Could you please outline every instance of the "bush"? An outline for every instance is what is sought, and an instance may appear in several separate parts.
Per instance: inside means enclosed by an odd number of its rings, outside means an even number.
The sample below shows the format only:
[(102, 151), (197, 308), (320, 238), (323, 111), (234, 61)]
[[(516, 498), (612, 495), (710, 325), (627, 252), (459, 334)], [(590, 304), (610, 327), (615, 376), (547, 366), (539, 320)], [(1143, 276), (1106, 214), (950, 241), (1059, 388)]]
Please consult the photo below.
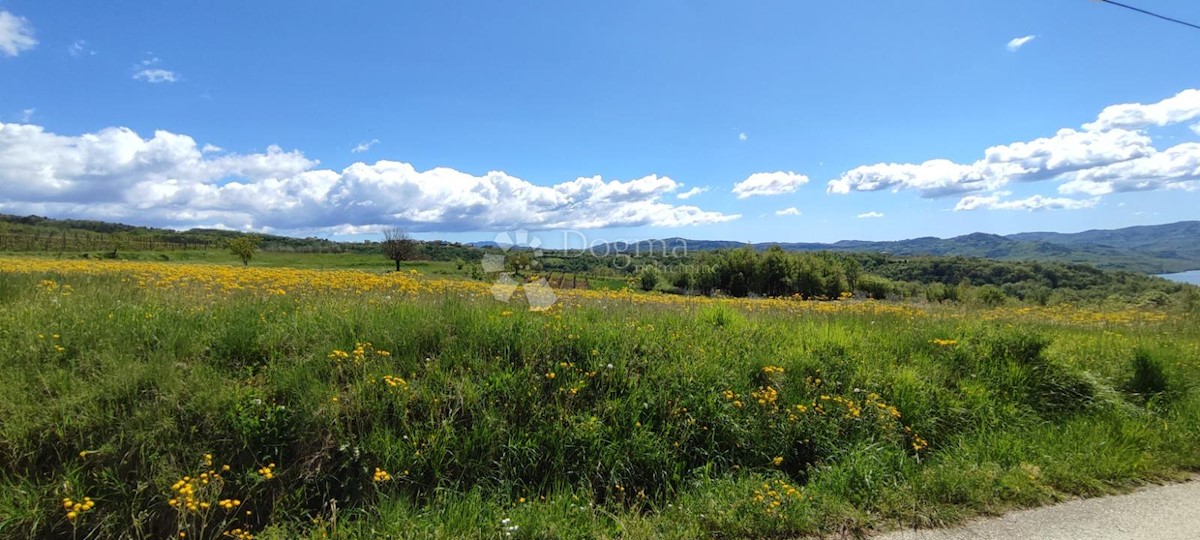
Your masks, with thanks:
[(1135, 353), (1131, 363), (1132, 374), (1125, 387), (1128, 392), (1143, 399), (1147, 399), (1167, 392), (1169, 388), (1169, 383), (1160, 361), (1145, 350), (1139, 349)]
[(647, 266), (641, 270), (639, 278), (641, 288), (645, 291), (650, 291), (655, 288), (659, 281), (659, 275), (657, 269), (651, 266)]
[(978, 288), (976, 292), (976, 298), (982, 305), (994, 307), (1003, 304), (1007, 298), (1005, 294), (1000, 288), (993, 285), (985, 285)]
[(885, 299), (895, 291), (895, 286), (891, 281), (881, 277), (872, 275), (864, 275), (858, 279), (856, 288), (871, 298), (878, 299)]

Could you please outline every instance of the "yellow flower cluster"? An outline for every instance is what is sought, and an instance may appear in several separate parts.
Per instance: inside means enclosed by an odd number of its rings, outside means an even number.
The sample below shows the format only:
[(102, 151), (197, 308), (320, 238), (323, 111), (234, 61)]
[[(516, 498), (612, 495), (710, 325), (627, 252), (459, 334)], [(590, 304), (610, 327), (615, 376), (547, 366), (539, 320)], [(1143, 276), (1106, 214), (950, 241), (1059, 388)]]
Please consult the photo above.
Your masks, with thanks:
[(762, 504), (769, 513), (774, 513), (789, 501), (798, 501), (802, 499), (803, 495), (800, 489), (783, 480), (776, 479), (771, 481), (762, 483), (761, 488), (753, 491), (753, 500), (757, 503)]
[(356, 343), (355, 348), (349, 352), (341, 350), (335, 349), (326, 356), (337, 363), (350, 362), (356, 365), (361, 365), (371, 358), (376, 357), (385, 357), (390, 356), (390, 351), (375, 348), (369, 341), (364, 343)]
[(224, 533), (224, 536), (230, 538), (237, 540), (253, 540), (255, 536), (247, 530), (239, 528), (235, 528)]
[(722, 397), (734, 407), (739, 409), (743, 407), (744, 403), (739, 399), (739, 395), (731, 390), (726, 390), (722, 392)]
[(773, 408), (776, 406), (779, 395), (777, 390), (773, 387), (769, 386), (764, 387), (760, 386), (757, 390), (751, 392), (751, 396), (760, 406)]
[(266, 466), (262, 467), (257, 470), (257, 473), (265, 480), (270, 480), (274, 478), (274, 470), (276, 467), (276, 463), (270, 463)]
[[(198, 492), (213, 481), (220, 481), (221, 475), (210, 469), (197, 477), (185, 476), (181, 478), (171, 486), (171, 490), (175, 492), (175, 496), (168, 500), (168, 505), (183, 511), (196, 512), (210, 508), (211, 504), (203, 500)], [(207, 463), (211, 464), (211, 456), (207, 455)]]
[[(359, 297), (373, 293), (389, 300), (402, 296), (451, 293), (481, 299), (491, 299), (490, 284), (480, 281), (423, 278), (418, 272), (380, 274), (355, 270), (318, 270), (102, 260), (65, 260), (15, 257), (0, 259), (0, 273), (36, 274), (53, 273), (60, 276), (93, 275), (125, 275), (125, 281), (142, 288), (172, 291), (177, 296), (189, 293), (189, 300), (216, 300), (234, 292), (268, 296), (337, 293)], [(981, 311), (974, 309), (967, 311), (958, 307), (850, 299), (846, 294), (838, 301), (812, 301), (797, 296), (782, 298), (712, 298), (697, 296), (646, 294), (632, 290), (602, 290), (556, 289), (560, 301), (551, 312), (561, 312), (561, 307), (605, 304), (681, 306), (687, 308), (718, 304), (753, 312), (769, 312), (791, 314), (854, 314), (870, 316), (891, 315), (912, 318), (940, 315), (981, 317), (986, 320), (1001, 319), (1091, 325), (1128, 325), (1161, 322), (1168, 318), (1162, 310), (1130, 308), (1110, 310), (1080, 308), (1071, 305), (1004, 307)], [(46, 279), (41, 288), (67, 294), (68, 288)], [(367, 297), (369, 303), (377, 300)]]
[(408, 388), (408, 381), (396, 376), (392, 375), (383, 375), (383, 383), (393, 388)]
[(223, 499), (218, 501), (218, 505), (225, 510), (230, 511), (236, 508), (241, 506), (242, 501), (235, 499)]
[(769, 376), (783, 375), (785, 373), (785, 369), (783, 367), (775, 366), (765, 366), (761, 368), (762, 372)]
[(72, 291), (72, 286), (68, 284), (61, 284), (61, 285), (54, 280), (50, 279), (44, 279), (40, 281), (38, 286), (45, 292), (49, 294), (58, 294), (62, 296), (69, 296)]
[(1131, 326), (1141, 324), (1162, 322), (1168, 318), (1164, 311), (1135, 308), (1127, 308), (1108, 310), (1088, 309), (1062, 304), (1051, 306), (1027, 306), (998, 308), (973, 314), (985, 320), (1024, 320), (1081, 326)]
[(95, 504), (93, 500), (89, 497), (85, 497), (80, 501), (75, 501), (68, 497), (64, 497), (61, 502), (63, 508), (66, 513), (66, 519), (73, 522), (83, 514), (92, 510)]
[(373, 474), (373, 482), (377, 483), (384, 482), (392, 480), (392, 476), (385, 470), (376, 467)]
[(951, 339), (934, 339), (929, 342), (940, 347), (950, 347), (958, 344), (957, 340)]

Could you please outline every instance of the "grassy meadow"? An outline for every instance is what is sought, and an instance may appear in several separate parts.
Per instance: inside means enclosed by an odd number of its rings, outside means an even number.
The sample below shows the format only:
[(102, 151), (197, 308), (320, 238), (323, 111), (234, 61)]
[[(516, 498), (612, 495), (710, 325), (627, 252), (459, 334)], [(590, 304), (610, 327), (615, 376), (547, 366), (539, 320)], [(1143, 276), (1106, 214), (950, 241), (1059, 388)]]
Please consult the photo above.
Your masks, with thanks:
[(614, 290), (561, 290), (559, 303), (544, 312), (494, 300), (487, 283), (410, 272), (389, 273), (238, 265), (0, 257), (0, 538), (366, 539), (373, 538), (780, 538), (859, 535), (896, 526), (936, 526), (979, 515), (1182, 477), (1200, 468), (1200, 325), (1197, 316), (1149, 308), (995, 307), (855, 300), (717, 299)]

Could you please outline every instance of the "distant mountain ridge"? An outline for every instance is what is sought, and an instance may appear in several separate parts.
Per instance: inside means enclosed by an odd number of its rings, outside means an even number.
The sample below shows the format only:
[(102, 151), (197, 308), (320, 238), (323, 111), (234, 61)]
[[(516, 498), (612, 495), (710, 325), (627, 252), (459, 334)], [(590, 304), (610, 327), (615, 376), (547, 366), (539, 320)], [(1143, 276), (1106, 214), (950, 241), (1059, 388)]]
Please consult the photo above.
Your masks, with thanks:
[(686, 249), (690, 251), (706, 251), (718, 249), (735, 249), (748, 246), (760, 251), (776, 245), (788, 251), (876, 252), (902, 256), (928, 255), (977, 257), (1001, 260), (1086, 263), (1102, 268), (1128, 270), (1156, 274), (1200, 269), (1200, 221), (1183, 221), (1161, 225), (1139, 226), (1108, 230), (1089, 230), (1077, 233), (1033, 232), (1002, 235), (975, 233), (949, 238), (925, 237), (895, 241), (874, 241), (844, 240), (832, 243), (782, 242), (751, 243), (717, 240), (696, 240), (677, 237), (648, 240), (628, 244), (613, 243), (595, 247), (598, 252), (650, 253)]

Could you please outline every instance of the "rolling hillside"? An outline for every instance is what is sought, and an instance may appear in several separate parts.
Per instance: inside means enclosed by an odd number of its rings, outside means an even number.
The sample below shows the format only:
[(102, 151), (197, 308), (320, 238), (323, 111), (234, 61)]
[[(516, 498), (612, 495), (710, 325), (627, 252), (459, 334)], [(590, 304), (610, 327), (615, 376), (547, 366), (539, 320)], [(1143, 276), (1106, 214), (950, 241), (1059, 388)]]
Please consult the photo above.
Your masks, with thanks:
[(791, 251), (877, 252), (903, 256), (936, 255), (978, 257), (1001, 260), (1084, 263), (1107, 269), (1117, 269), (1157, 274), (1200, 269), (1200, 221), (1188, 221), (1161, 225), (1132, 227), (1110, 230), (1092, 230), (1076, 233), (1030, 232), (1004, 236), (984, 233), (975, 233), (949, 238), (924, 237), (898, 241), (868, 241), (846, 240), (833, 243), (749, 243), (675, 238), (649, 240), (628, 245), (608, 244), (611, 251), (646, 253), (668, 251), (685, 247), (690, 250), (732, 249), (749, 245), (760, 251), (775, 245)]
[[(1105, 269), (1133, 271), (1154, 274), (1200, 270), (1200, 220), (1108, 230), (1092, 230), (1076, 233), (1032, 232), (1007, 235), (976, 233), (949, 238), (925, 237), (896, 241), (873, 241), (845, 240), (832, 243), (748, 243), (725, 240), (699, 240), (676, 237), (596, 246), (595, 253), (649, 253), (725, 250), (749, 246), (762, 251), (775, 244), (788, 251), (874, 252), (902, 256), (926, 255), (976, 257), (995, 260), (1082, 263)], [(96, 221), (60, 220), (36, 216), (0, 215), (0, 250), (46, 250), (83, 236), (97, 243), (119, 242), (133, 249), (156, 249), (156, 242), (190, 246), (217, 247), (225, 240), (243, 233), (208, 228), (179, 231)], [(337, 242), (326, 239), (263, 235), (263, 249), (275, 251), (318, 252), (374, 252), (379, 248), (371, 242)], [(480, 248), (494, 248), (495, 242), (460, 244), (444, 242), (421, 242), (427, 257), (437, 260), (476, 259)]]

